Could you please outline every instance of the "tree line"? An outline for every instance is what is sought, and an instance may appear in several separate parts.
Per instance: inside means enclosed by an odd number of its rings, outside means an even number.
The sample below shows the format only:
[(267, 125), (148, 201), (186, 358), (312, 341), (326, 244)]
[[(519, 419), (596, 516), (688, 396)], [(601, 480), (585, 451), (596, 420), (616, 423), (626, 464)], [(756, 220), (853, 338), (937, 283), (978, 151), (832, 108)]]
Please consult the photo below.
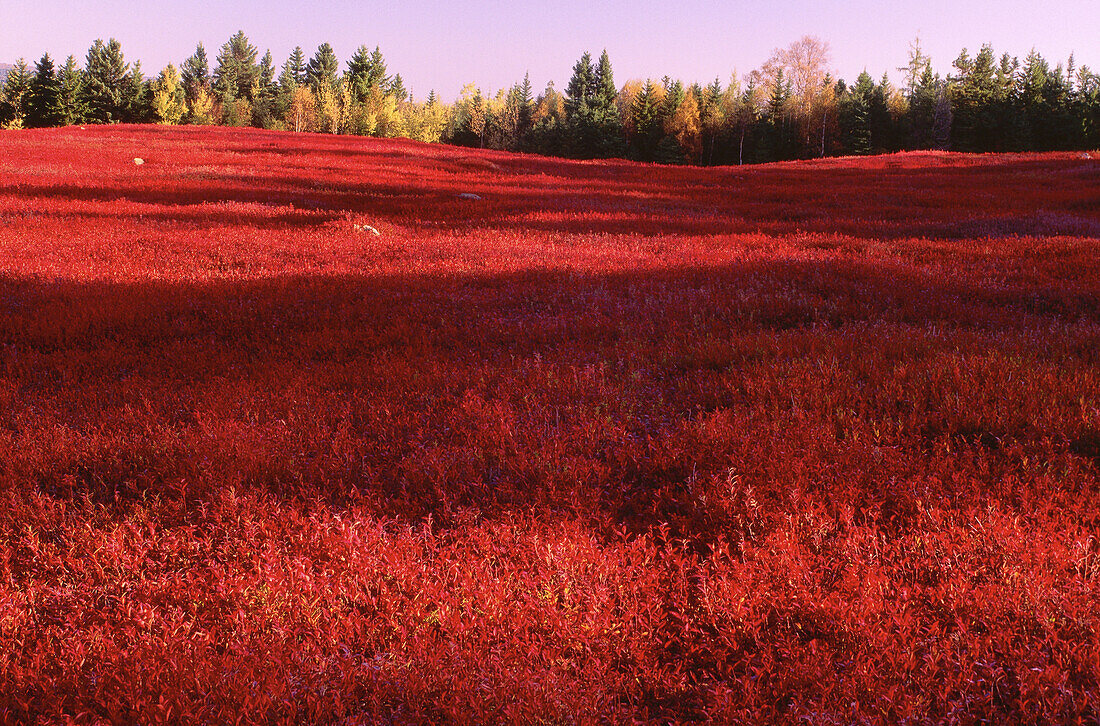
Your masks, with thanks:
[(551, 81), (537, 97), (528, 78), (492, 95), (469, 83), (454, 103), (443, 103), (432, 93), (418, 102), (409, 93), (400, 74), (390, 74), (380, 48), (359, 47), (342, 69), (332, 46), (323, 42), (308, 60), (299, 46), (277, 71), (270, 50), (262, 56), (242, 31), (222, 44), (212, 65), (202, 44), (178, 68), (170, 63), (154, 78), (145, 78), (140, 61), (127, 63), (118, 40), (93, 42), (81, 67), (71, 55), (58, 67), (47, 52), (32, 68), (23, 60), (15, 63), (0, 91), (0, 125), (9, 128), (105, 123), (213, 124), (411, 139), (578, 158), (628, 158), (644, 161), (716, 165), (920, 149), (947, 149), (970, 152), (1087, 149), (1100, 147), (1100, 75), (1073, 60), (1053, 66), (1034, 49), (1022, 61), (984, 45), (972, 58), (965, 48), (942, 78), (916, 41), (911, 45), (899, 88), (885, 74), (877, 81), (864, 70), (851, 85), (830, 75), (828, 45), (810, 36), (775, 51), (758, 70), (705, 85), (666, 78), (616, 84), (607, 51), (596, 60), (586, 51), (573, 67), (569, 84), (560, 93)]

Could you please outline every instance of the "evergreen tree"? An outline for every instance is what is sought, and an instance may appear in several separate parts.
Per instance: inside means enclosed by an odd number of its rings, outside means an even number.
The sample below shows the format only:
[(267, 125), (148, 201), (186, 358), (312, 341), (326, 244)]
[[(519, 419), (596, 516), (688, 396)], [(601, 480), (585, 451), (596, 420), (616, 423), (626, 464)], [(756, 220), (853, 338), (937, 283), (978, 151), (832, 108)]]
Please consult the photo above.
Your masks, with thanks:
[(974, 59), (970, 59), (965, 48), (955, 62), (956, 74), (949, 81), (953, 112), (952, 147), (961, 151), (989, 151), (996, 147), (996, 119), (993, 112), (993, 103), (995, 88), (995, 62), (992, 48), (985, 44)]
[(858, 77), (856, 83), (845, 91), (839, 105), (841, 142), (844, 153), (860, 155), (871, 154), (872, 148), (871, 109), (875, 93), (875, 85), (870, 75), (864, 70)]
[(94, 42), (87, 55), (84, 76), (85, 81), (82, 87), (83, 101), (88, 109), (88, 120), (93, 123), (116, 123), (123, 120), (126, 111), (124, 103), (125, 85), (130, 66), (125, 62), (119, 42), (112, 38), (105, 45), (101, 39)]
[(879, 83), (875, 85), (872, 93), (869, 111), (869, 120), (871, 136), (872, 148), (876, 153), (897, 151), (901, 146), (897, 125), (894, 119), (891, 109), (891, 102), (893, 95), (893, 90), (887, 74), (884, 73)]
[(536, 101), (533, 116), (533, 125), (530, 136), (529, 148), (538, 153), (546, 155), (563, 155), (565, 151), (565, 135), (566, 121), (565, 98), (555, 87), (551, 80)]
[(86, 109), (81, 101), (82, 71), (76, 64), (75, 58), (71, 54), (58, 72), (59, 93), (58, 102), (62, 125), (72, 125), (83, 123), (86, 115)]
[(567, 134), (571, 155), (578, 158), (605, 158), (623, 154), (622, 124), (616, 100), (617, 91), (608, 54), (604, 51), (597, 66), (593, 66), (590, 54), (586, 51), (574, 66), (573, 75), (567, 88), (566, 115), (568, 130)]
[(257, 48), (249, 42), (243, 31), (238, 31), (220, 49), (217, 58), (217, 65), (213, 74), (213, 90), (222, 103), (231, 103), (239, 99), (244, 99), (252, 103), (259, 94), (260, 68), (257, 62)]
[(210, 89), (210, 77), (208, 57), (201, 41), (197, 46), (194, 54), (184, 61), (180, 69), (181, 75), (181, 82), (185, 95), (185, 99), (189, 107), (195, 103), (200, 93), (208, 93)]
[(654, 161), (656, 148), (663, 134), (662, 119), (660, 107), (660, 93), (652, 80), (647, 80), (641, 91), (635, 96), (631, 109), (631, 125), (633, 129), (633, 136), (631, 140), (631, 157), (643, 161)]
[(144, 77), (140, 61), (135, 61), (129, 73), (125, 76), (122, 86), (121, 100), (122, 108), (122, 120), (127, 123), (144, 123), (151, 120), (151, 90)]
[(25, 125), (28, 101), (32, 80), (32, 75), (28, 65), (24, 59), (20, 58), (8, 73), (4, 86), (3, 102), (0, 106), (0, 120), (5, 128), (21, 128)]
[(938, 76), (933, 74), (930, 60), (925, 65), (909, 96), (909, 116), (910, 144), (913, 148), (922, 149), (934, 148), (933, 135), (934, 118), (939, 96), (942, 90), (942, 82)]
[(62, 112), (60, 104), (60, 87), (53, 61), (46, 52), (36, 65), (27, 95), (26, 126), (33, 128), (52, 127), (62, 125)]
[(326, 42), (321, 44), (307, 65), (305, 70), (306, 82), (316, 97), (320, 98), (323, 91), (333, 92), (336, 86), (337, 79), (338, 63), (335, 53), (331, 45)]
[(400, 74), (396, 74), (390, 84), (389, 93), (398, 103), (404, 102), (409, 99), (409, 94), (407, 90), (404, 86), (403, 80)]
[[(348, 62), (348, 68), (345, 78), (352, 97), (356, 102), (363, 103), (368, 101), (374, 93), (382, 94), (395, 91), (391, 85), (391, 80), (388, 76), (385, 62), (379, 48), (370, 51), (364, 46), (360, 46)], [(400, 91), (404, 94), (403, 82)], [(396, 83), (399, 77), (392, 80)]]
[(372, 52), (369, 61), (369, 74), (368, 83), (370, 87), (374, 88), (389, 89), (391, 78), (387, 74), (387, 66), (379, 47), (377, 46)]
[(785, 78), (783, 68), (779, 66), (771, 80), (766, 121), (766, 144), (768, 157), (775, 160), (791, 159), (797, 155), (797, 131), (791, 119), (788, 106), (791, 98), (791, 82)]
[(303, 50), (300, 46), (296, 46), (289, 57), (284, 67), (284, 73), (288, 81), (292, 82), (294, 86), (300, 86), (305, 85), (307, 79), (306, 72), (306, 62)]
[(280, 90), (280, 85), (276, 80), (276, 72), (271, 51), (266, 51), (259, 64), (257, 95), (252, 109), (253, 125), (262, 128), (274, 128), (279, 115), (278, 111)]

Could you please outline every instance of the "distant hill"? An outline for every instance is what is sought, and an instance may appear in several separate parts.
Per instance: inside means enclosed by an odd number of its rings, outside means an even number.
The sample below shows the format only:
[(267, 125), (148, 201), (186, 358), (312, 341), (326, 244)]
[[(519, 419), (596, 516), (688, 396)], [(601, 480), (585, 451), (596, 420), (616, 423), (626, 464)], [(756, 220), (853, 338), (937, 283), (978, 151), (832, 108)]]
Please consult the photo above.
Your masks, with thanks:
[(14, 67), (12, 64), (0, 63), (0, 84), (4, 83), (10, 70)]

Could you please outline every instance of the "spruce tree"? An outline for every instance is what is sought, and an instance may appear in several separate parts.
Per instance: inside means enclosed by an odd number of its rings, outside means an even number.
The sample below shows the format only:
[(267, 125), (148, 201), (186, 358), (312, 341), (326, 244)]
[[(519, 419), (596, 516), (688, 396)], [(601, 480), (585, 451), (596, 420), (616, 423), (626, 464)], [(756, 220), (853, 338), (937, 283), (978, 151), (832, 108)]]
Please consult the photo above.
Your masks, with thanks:
[(657, 87), (651, 80), (647, 80), (646, 84), (635, 97), (631, 109), (631, 119), (634, 132), (631, 141), (631, 154), (635, 159), (643, 161), (653, 161), (657, 145), (663, 133)]
[(595, 152), (598, 157), (607, 158), (621, 156), (625, 150), (623, 135), (623, 126), (617, 103), (618, 91), (614, 80), (612, 67), (606, 48), (602, 53), (595, 71), (592, 107), (595, 141)]
[(116, 123), (122, 121), (125, 115), (124, 98), (124, 87), (130, 66), (125, 62), (119, 42), (112, 38), (105, 45), (101, 39), (94, 42), (87, 55), (84, 77), (85, 82), (82, 86), (83, 101), (88, 109), (88, 120), (93, 123)]
[(216, 94), (224, 103), (244, 99), (251, 102), (255, 100), (259, 90), (260, 67), (257, 63), (257, 48), (249, 42), (243, 31), (237, 31), (221, 48), (217, 57), (217, 65), (213, 74), (213, 87)]
[(194, 54), (184, 61), (180, 69), (181, 75), (181, 81), (185, 94), (186, 100), (189, 106), (194, 103), (200, 91), (206, 92), (210, 91), (210, 77), (208, 57), (201, 41), (197, 46)]
[(5, 128), (21, 128), (25, 125), (29, 94), (33, 77), (29, 67), (25, 60), (20, 58), (9, 72), (4, 85), (4, 99), (0, 113)]
[(62, 124), (62, 114), (60, 104), (60, 86), (53, 61), (46, 52), (36, 65), (27, 96), (26, 126), (33, 128), (54, 127)]
[(846, 91), (839, 104), (839, 122), (842, 147), (846, 153), (860, 155), (870, 154), (873, 149), (873, 143), (871, 123), (871, 110), (875, 93), (875, 83), (865, 69), (858, 77), (856, 83)]
[(151, 120), (151, 91), (144, 77), (140, 60), (135, 62), (125, 77), (122, 86), (121, 98), (122, 112), (122, 120), (127, 123), (144, 123)]
[(83, 75), (81, 70), (76, 64), (75, 59), (71, 54), (58, 72), (59, 92), (59, 108), (62, 125), (73, 125), (85, 122), (86, 110), (81, 101), (81, 88), (83, 81)]
[(326, 42), (321, 44), (307, 65), (305, 72), (307, 84), (317, 98), (322, 98), (323, 94), (333, 94), (337, 81), (338, 62), (334, 51), (330, 44)]
[(262, 128), (273, 128), (278, 114), (278, 98), (280, 91), (280, 85), (276, 80), (276, 72), (272, 55), (269, 49), (266, 51), (259, 64), (258, 69), (257, 95), (253, 106), (253, 125)]
[(400, 74), (396, 74), (390, 84), (389, 93), (396, 101), (400, 103), (406, 101), (409, 96), (407, 89), (404, 86), (403, 80)]

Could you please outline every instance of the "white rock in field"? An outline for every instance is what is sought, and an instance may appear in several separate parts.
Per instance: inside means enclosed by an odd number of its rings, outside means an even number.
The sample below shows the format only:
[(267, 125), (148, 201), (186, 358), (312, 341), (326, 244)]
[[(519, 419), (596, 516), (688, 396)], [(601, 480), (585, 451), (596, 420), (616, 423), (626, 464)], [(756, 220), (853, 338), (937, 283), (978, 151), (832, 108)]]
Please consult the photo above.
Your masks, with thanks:
[(372, 226), (368, 225), (364, 225), (354, 224), (353, 226), (356, 232), (367, 232), (375, 236), (381, 236), (381, 232)]
[(134, 165), (139, 165), (139, 166), (145, 163), (143, 159), (136, 156), (133, 160)]
[(470, 200), (481, 200), (481, 197), (479, 195), (472, 193), (461, 193), (457, 195), (458, 198)]

